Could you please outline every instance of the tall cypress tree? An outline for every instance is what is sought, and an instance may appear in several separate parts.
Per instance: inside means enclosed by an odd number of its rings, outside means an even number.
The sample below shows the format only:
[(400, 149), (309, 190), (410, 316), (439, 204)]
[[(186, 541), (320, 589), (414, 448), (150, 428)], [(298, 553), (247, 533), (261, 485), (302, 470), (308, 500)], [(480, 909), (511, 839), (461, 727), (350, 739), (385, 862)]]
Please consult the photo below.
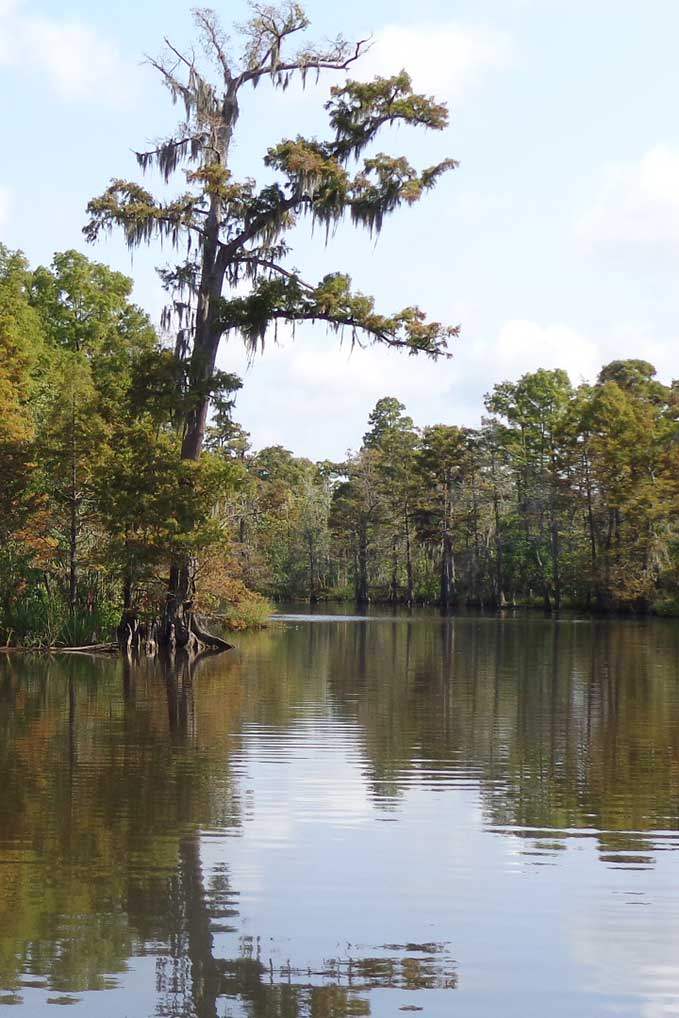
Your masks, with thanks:
[[(115, 179), (103, 195), (90, 201), (85, 236), (92, 242), (104, 231), (120, 226), (130, 247), (162, 238), (187, 251), (183, 264), (163, 274), (179, 321), (176, 355), (187, 362), (182, 427), (182, 458), (196, 461), (203, 447), (211, 397), (220, 385), (214, 370), (221, 337), (238, 332), (252, 352), (263, 344), (266, 332), (278, 322), (322, 321), (336, 331), (349, 330), (353, 342), (371, 341), (437, 358), (456, 329), (428, 321), (421, 310), (411, 306), (389, 316), (376, 311), (373, 299), (352, 289), (349, 275), (334, 272), (317, 283), (307, 283), (289, 264), (288, 232), (303, 218), (329, 230), (344, 219), (378, 233), (385, 217), (403, 205), (415, 204), (455, 162), (451, 158), (418, 172), (404, 157), (365, 154), (385, 126), (400, 123), (441, 131), (449, 122), (446, 106), (414, 92), (407, 72), (365, 83), (349, 80), (332, 88), (326, 107), (330, 130), (328, 139), (288, 138), (268, 148), (263, 162), (276, 176), (275, 182), (259, 188), (253, 180), (235, 181), (229, 167), (230, 148), (239, 118), (239, 100), (243, 89), (264, 82), (284, 90), (296, 76), (305, 83), (310, 73), (346, 72), (366, 50), (366, 41), (351, 45), (341, 37), (323, 48), (309, 43), (294, 51), (293, 38), (308, 29), (309, 21), (301, 5), (289, 1), (279, 6), (253, 3), (249, 22), (237, 30), (244, 44), (240, 58), (233, 60), (226, 37), (212, 11), (195, 11), (201, 46), (219, 72), (215, 82), (200, 67), (193, 52), (184, 53), (167, 40), (164, 56), (149, 61), (161, 76), (174, 102), (182, 103), (186, 115), (177, 132), (154, 149), (137, 154), (141, 169), (158, 169), (166, 181), (185, 168), (188, 190), (166, 202), (135, 182)], [(172, 563), (164, 628), (167, 641), (187, 644), (196, 635), (210, 642), (198, 627), (192, 609), (193, 567), (189, 557)], [(250, 286), (246, 295), (233, 295), (244, 283)]]

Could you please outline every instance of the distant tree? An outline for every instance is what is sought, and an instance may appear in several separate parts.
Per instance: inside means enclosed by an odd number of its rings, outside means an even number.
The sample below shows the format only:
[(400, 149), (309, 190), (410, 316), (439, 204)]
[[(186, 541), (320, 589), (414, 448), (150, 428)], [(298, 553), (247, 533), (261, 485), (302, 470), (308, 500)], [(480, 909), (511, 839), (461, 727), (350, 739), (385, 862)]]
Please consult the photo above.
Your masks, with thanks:
[(363, 445), (368, 448), (380, 448), (388, 436), (396, 432), (413, 432), (414, 426), (412, 418), (405, 413), (405, 406), (396, 397), (383, 397), (376, 403), (375, 407), (368, 417), (368, 430), (363, 437)]
[[(183, 459), (197, 460), (203, 448), (211, 396), (215, 390), (215, 364), (221, 337), (238, 332), (252, 352), (262, 347), (268, 330), (278, 322), (322, 321), (336, 331), (348, 330), (354, 343), (365, 339), (438, 358), (456, 329), (427, 321), (421, 310), (411, 306), (391, 316), (376, 312), (372, 298), (352, 290), (349, 275), (334, 272), (317, 283), (306, 283), (288, 263), (287, 234), (302, 218), (329, 231), (343, 218), (378, 233), (386, 217), (401, 206), (415, 203), (456, 163), (450, 158), (419, 172), (402, 157), (363, 154), (386, 126), (400, 123), (441, 131), (448, 123), (447, 107), (413, 91), (407, 73), (366, 83), (348, 81), (333, 88), (326, 109), (331, 130), (327, 140), (289, 138), (268, 148), (264, 161), (275, 181), (258, 188), (253, 179), (234, 181), (229, 166), (230, 149), (239, 117), (239, 100), (243, 88), (264, 82), (284, 90), (295, 76), (303, 81), (326, 70), (346, 72), (367, 48), (364, 41), (351, 45), (340, 37), (326, 46), (307, 45), (289, 53), (291, 38), (308, 28), (309, 21), (300, 4), (288, 2), (275, 6), (254, 2), (250, 20), (238, 31), (245, 42), (241, 58), (234, 59), (214, 14), (202, 8), (194, 12), (202, 45), (219, 74), (213, 83), (200, 66), (193, 51), (183, 52), (168, 42), (164, 57), (149, 60), (163, 78), (173, 100), (182, 104), (186, 115), (176, 134), (137, 158), (142, 169), (158, 168), (166, 181), (185, 166), (188, 189), (167, 201), (158, 198), (135, 182), (115, 180), (103, 195), (90, 201), (86, 237), (93, 242), (104, 231), (120, 226), (130, 247), (156, 239), (187, 247), (187, 257), (180, 265), (163, 273), (179, 322), (176, 355), (187, 362), (187, 398), (181, 423)], [(172, 563), (165, 625), (187, 643), (192, 627), (192, 562), (187, 558)]]
[(370, 570), (372, 545), (381, 525), (384, 521), (385, 509), (384, 495), (379, 476), (380, 454), (376, 449), (364, 448), (358, 454), (351, 456), (341, 469), (346, 478), (334, 488), (330, 520), (332, 528), (348, 547), (352, 560), (356, 604), (364, 605), (370, 602)]
[(654, 380), (655, 369), (644, 361), (615, 361), (602, 369), (596, 386), (589, 390), (584, 409), (589, 433), (589, 447), (596, 488), (595, 522), (598, 557), (597, 596), (603, 608), (618, 603), (647, 607), (654, 598), (659, 577), (667, 565), (671, 545), (676, 539), (676, 527), (673, 523), (671, 469), (671, 456), (663, 455), (663, 450), (669, 452), (676, 441), (677, 415), (671, 389)]
[(456, 522), (460, 508), (460, 494), (464, 476), (466, 457), (466, 438), (464, 430), (455, 426), (435, 425), (424, 429), (418, 453), (418, 470), (420, 475), (421, 495), (418, 510), (420, 530), (425, 540), (439, 547), (439, 605), (446, 610), (457, 600), (456, 581), (455, 540), (457, 531)]
[(391, 568), (389, 597), (392, 602), (400, 601), (399, 560), (401, 553), (405, 564), (405, 588), (403, 600), (408, 604), (412, 604), (414, 597), (413, 542), (415, 508), (417, 499), (416, 452), (418, 437), (412, 418), (405, 413), (405, 406), (394, 397), (384, 397), (378, 401), (368, 419), (369, 429), (363, 437), (363, 448), (379, 451), (377, 471), (385, 515), (385, 523), (391, 532), (388, 536), (390, 547)]
[(486, 399), (486, 407), (504, 422), (504, 440), (515, 467), (517, 484), (517, 511), (523, 528), (526, 546), (542, 591), (545, 607), (559, 607), (561, 600), (561, 513), (564, 482), (563, 431), (573, 391), (566, 371), (540, 369), (522, 376), (516, 383), (505, 382), (497, 385)]

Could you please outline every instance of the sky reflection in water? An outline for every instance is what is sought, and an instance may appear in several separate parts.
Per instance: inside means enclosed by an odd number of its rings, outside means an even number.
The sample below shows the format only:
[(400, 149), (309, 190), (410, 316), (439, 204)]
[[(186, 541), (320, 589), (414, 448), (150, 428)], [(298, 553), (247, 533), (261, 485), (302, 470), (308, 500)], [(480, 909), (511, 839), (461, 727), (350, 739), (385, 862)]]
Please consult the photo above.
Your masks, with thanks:
[(679, 1015), (679, 628), (675, 623), (431, 617), (421, 613), (412, 619), (278, 621), (266, 632), (241, 638), (238, 652), (172, 671), (154, 662), (130, 668), (124, 661), (6, 657), (0, 665), (0, 1002), (26, 1015), (66, 1003), (79, 1013), (109, 1016), (385, 1016), (422, 1007), (427, 1016)]

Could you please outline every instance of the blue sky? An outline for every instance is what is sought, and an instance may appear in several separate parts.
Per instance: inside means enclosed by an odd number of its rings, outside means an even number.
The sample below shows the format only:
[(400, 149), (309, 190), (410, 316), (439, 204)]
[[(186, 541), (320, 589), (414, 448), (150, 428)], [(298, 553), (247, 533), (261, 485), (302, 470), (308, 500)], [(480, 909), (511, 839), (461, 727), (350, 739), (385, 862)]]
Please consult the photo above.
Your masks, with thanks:
[[(374, 295), (385, 312), (416, 302), (438, 319), (463, 326), (451, 362), (435, 364), (375, 349), (350, 353), (320, 327), (305, 327), (248, 365), (235, 339), (222, 347), (221, 364), (245, 377), (237, 414), (259, 447), (274, 441), (312, 457), (338, 456), (360, 442), (368, 412), (382, 394), (401, 398), (417, 422), (477, 423), (484, 394), (497, 382), (537, 367), (565, 367), (575, 383), (615, 357), (642, 356), (653, 361), (665, 381), (678, 374), (674, 355), (679, 319), (679, 120), (677, 116), (679, 5), (671, 0), (589, 0), (422, 0), (417, 4), (349, 1), (342, 7), (308, 0), (315, 35), (373, 36), (375, 44), (356, 76), (410, 69), (418, 88), (449, 100), (452, 124), (446, 134), (425, 136), (401, 129), (384, 137), (381, 147), (425, 165), (452, 154), (462, 165), (419, 205), (395, 214), (377, 242), (344, 226), (329, 246), (303, 229), (296, 233), (293, 263), (310, 279), (336, 269), (349, 270), (356, 286)], [(130, 255), (117, 237), (86, 249), (81, 236), (86, 201), (116, 176), (138, 176), (131, 151), (172, 130), (177, 114), (142, 55), (160, 51), (164, 33), (183, 46), (193, 35), (188, 4), (174, 0), (120, 1), (115, 5), (79, 0), (0, 0), (0, 82), (5, 98), (0, 186), (0, 238), (38, 262), (48, 262), (53, 252), (74, 246), (135, 276), (137, 300), (157, 319), (163, 298), (153, 267), (172, 255), (155, 248)], [(275, 95), (261, 88), (243, 104), (233, 168), (240, 175), (262, 175), (261, 157), (267, 146), (289, 134), (323, 131), (322, 100), (330, 81), (318, 88)], [(227, 25), (245, 18), (245, 4), (212, 2)]]

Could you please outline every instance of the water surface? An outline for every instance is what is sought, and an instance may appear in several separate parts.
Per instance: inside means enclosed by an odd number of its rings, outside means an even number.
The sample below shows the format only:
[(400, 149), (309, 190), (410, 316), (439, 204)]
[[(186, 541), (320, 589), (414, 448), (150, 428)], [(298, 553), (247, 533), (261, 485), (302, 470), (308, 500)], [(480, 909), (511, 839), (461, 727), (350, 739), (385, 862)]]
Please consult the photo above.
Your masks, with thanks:
[(679, 1013), (679, 631), (676, 622), (563, 620), (385, 615), (377, 617), (281, 617), (264, 633), (239, 638), (239, 650), (189, 667), (102, 659), (5, 657), (0, 660), (0, 1005), (27, 1016), (66, 1004), (82, 1015), (331, 1018), (421, 1010), (432, 1016), (662, 1016)]

